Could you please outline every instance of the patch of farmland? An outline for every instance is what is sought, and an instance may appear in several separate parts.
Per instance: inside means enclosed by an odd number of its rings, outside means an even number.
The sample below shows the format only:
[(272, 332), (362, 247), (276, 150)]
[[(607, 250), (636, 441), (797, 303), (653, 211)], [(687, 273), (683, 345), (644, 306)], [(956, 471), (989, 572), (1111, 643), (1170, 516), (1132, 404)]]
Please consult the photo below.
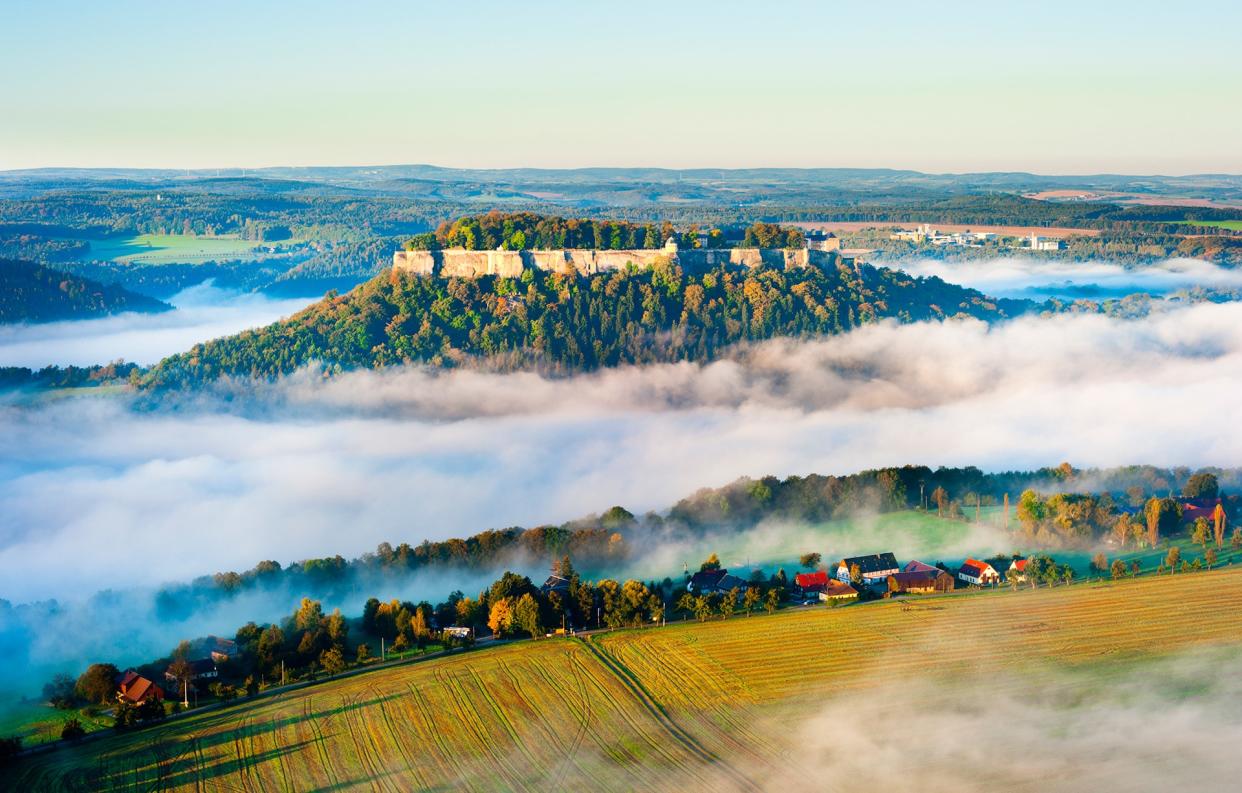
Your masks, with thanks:
[(90, 250), (86, 257), (91, 260), (141, 264), (195, 263), (217, 260), (243, 260), (260, 258), (260, 243), (233, 237), (217, 237), (186, 235), (141, 234), (137, 235), (90, 240)]
[(904, 681), (986, 680), (989, 694), (1003, 694), (1006, 685), (1046, 689), (1067, 674), (1099, 675), (1192, 648), (1239, 646), (1242, 625), (1242, 569), (1127, 581), (925, 598), (906, 603), (886, 601), (835, 609), (815, 609), (612, 633), (581, 640), (522, 642), (472, 653), (364, 674), (26, 759), (8, 771), (5, 783), (24, 790), (406, 790), (410, 789), (517, 790), (579, 789), (610, 790), (759, 789), (800, 770), (784, 725), (824, 703)]

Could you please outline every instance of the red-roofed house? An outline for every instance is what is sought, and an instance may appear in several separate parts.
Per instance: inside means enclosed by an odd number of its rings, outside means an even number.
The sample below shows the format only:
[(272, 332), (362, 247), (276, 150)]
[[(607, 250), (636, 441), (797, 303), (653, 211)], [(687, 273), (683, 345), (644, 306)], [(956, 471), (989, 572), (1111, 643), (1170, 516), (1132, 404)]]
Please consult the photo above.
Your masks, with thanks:
[(985, 562), (973, 559), (967, 559), (959, 569), (957, 576), (961, 581), (981, 586), (987, 586), (999, 583), (1000, 575), (991, 565)]
[(822, 570), (810, 573), (800, 573), (795, 575), (795, 585), (805, 593), (818, 593), (824, 591), (828, 583), (828, 575), (827, 571)]
[(900, 569), (902, 573), (931, 573), (941, 569), (928, 564), (924, 564), (917, 559), (911, 562), (906, 562), (906, 566)]
[(118, 698), (134, 704), (139, 704), (150, 699), (163, 702), (165, 695), (164, 690), (158, 685), (131, 669), (124, 673), (118, 683)]

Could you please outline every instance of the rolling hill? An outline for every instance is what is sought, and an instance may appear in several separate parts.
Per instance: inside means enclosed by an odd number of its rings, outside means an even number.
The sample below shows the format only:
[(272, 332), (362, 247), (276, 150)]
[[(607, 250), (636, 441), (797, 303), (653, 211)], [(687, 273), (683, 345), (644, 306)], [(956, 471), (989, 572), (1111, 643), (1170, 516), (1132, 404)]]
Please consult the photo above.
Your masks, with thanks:
[(332, 295), (285, 321), (204, 344), (159, 362), (146, 376), (146, 386), (189, 387), (225, 376), (274, 378), (316, 361), (340, 369), (379, 367), (421, 362), (437, 366), (486, 366), (503, 369), (538, 368), (553, 372), (573, 372), (618, 365), (687, 360), (703, 362), (718, 358), (730, 345), (780, 336), (801, 337), (839, 333), (882, 318), (909, 321), (965, 316), (988, 320), (1001, 319), (1029, 310), (1034, 304), (1018, 300), (996, 300), (936, 278), (915, 278), (898, 271), (868, 266), (783, 270), (764, 265), (751, 269), (726, 267), (690, 276), (671, 266), (574, 277), (529, 269), (520, 280), (490, 276), (473, 279), (424, 277), (388, 270), (343, 296)]
[[(1135, 682), (1158, 689), (1165, 675), (1180, 681), (1167, 691), (1181, 706), (1211, 688), (1204, 674), (1242, 649), (1242, 569), (1183, 575), (867, 604), (836, 609), (816, 608), (567, 639), (529, 641), (351, 676), (27, 758), (6, 771), (5, 784), (21, 790), (407, 790), (684, 789), (710, 786), (722, 790), (791, 789), (814, 772), (818, 761), (809, 744), (849, 762), (897, 762), (931, 714), (951, 714), (962, 729), (1005, 703), (1017, 703), (1019, 718), (1034, 723), (1051, 700), (1047, 739), (1074, 746), (1073, 714), (1133, 708), (1143, 720), (1157, 715), (1132, 699)], [(949, 736), (938, 736), (934, 748), (947, 754), (932, 761), (927, 774), (943, 773), (939, 791), (981, 766), (1013, 790), (1045, 790), (1061, 781), (1089, 779), (1090, 767), (1058, 767), (1053, 776), (1030, 773), (1022, 763), (998, 763), (974, 745), (948, 746)]]
[(118, 286), (105, 284), (26, 261), (0, 259), (0, 323), (27, 322), (45, 322), (58, 320), (91, 318), (125, 312), (156, 312), (170, 310), (170, 306), (158, 300), (135, 293)]

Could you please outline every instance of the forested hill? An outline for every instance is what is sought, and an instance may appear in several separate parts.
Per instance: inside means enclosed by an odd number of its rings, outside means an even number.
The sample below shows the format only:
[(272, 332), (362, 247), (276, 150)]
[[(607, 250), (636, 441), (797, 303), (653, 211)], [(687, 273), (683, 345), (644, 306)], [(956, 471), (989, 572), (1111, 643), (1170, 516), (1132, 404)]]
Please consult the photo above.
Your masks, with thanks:
[(154, 312), (169, 310), (170, 306), (158, 300), (132, 292), (122, 287), (104, 284), (27, 261), (0, 259), (0, 323), (33, 322), (88, 318), (129, 311)]
[(441, 279), (387, 271), (343, 296), (332, 295), (283, 322), (206, 343), (159, 362), (143, 379), (148, 387), (188, 387), (226, 375), (272, 378), (318, 360), (332, 368), (380, 367), (415, 362), (452, 366), (485, 364), (502, 369), (535, 367), (554, 372), (572, 372), (622, 364), (684, 360), (705, 361), (718, 357), (729, 344), (774, 337), (836, 334), (885, 317), (913, 321), (963, 315), (989, 320), (1009, 317), (1031, 308), (1029, 301), (993, 300), (974, 290), (871, 266), (789, 270), (726, 268), (686, 277), (674, 264), (650, 269), (576, 277), (531, 270), (519, 278)]

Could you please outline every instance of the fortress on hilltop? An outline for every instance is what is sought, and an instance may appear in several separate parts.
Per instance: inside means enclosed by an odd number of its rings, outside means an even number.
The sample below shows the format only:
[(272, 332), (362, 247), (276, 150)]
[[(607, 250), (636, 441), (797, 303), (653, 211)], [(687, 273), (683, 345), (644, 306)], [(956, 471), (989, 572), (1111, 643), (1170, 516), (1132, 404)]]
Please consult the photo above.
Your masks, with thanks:
[(423, 275), (472, 278), (490, 275), (518, 277), (527, 269), (587, 275), (623, 269), (628, 266), (646, 268), (663, 261), (674, 262), (688, 273), (702, 272), (723, 265), (757, 266), (766, 265), (788, 269), (812, 266), (824, 268), (839, 263), (856, 266), (862, 258), (845, 251), (811, 248), (765, 249), (755, 248), (703, 248), (681, 249), (671, 237), (663, 248), (615, 250), (593, 249), (515, 250), (477, 250), (455, 249), (399, 251), (393, 255), (393, 269)]

